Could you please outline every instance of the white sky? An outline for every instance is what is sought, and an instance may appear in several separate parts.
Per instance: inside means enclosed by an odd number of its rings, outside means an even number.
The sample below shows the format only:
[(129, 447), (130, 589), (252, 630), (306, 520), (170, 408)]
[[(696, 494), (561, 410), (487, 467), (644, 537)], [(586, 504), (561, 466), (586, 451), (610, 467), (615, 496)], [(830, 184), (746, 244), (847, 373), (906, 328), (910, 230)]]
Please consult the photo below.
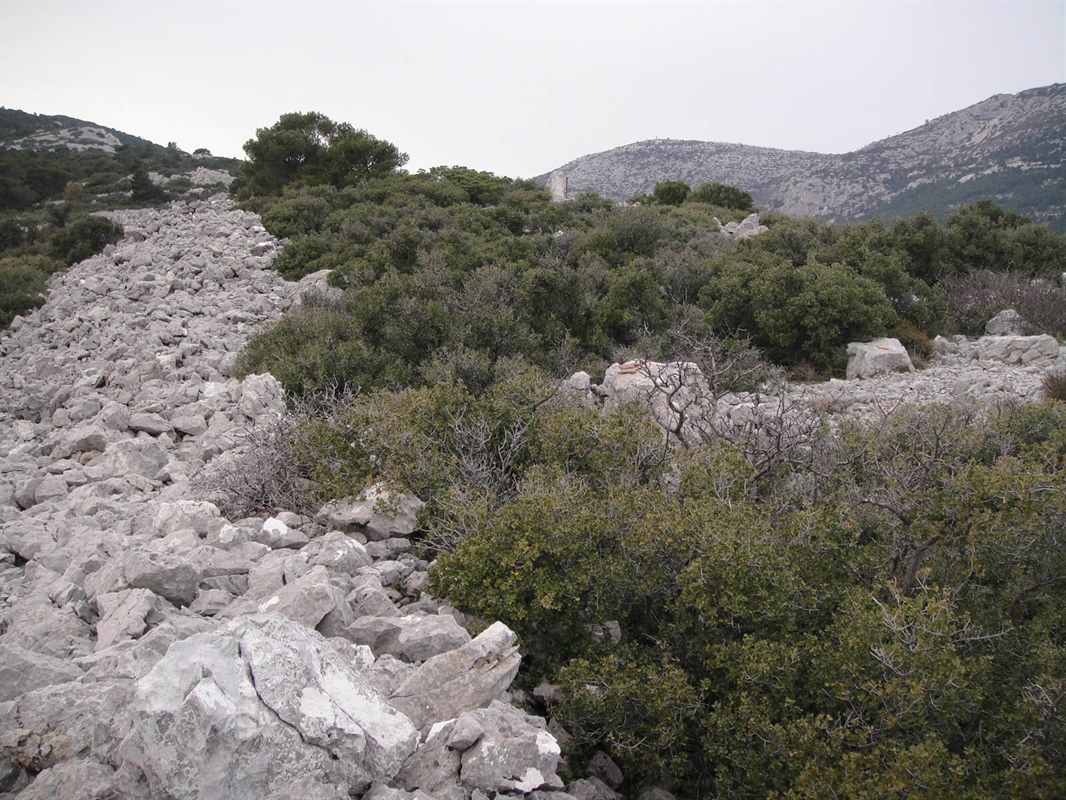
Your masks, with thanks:
[(778, 2), (354, 2), (213, 0), (209, 2), (0, 0), (0, 105), (31, 112), (75, 116), (189, 151), (204, 146), (217, 155), (243, 157), (242, 144), (286, 111), (317, 111), (388, 140), (410, 155), (409, 169), (458, 164), (514, 177), (533, 177), (586, 154), (650, 138), (696, 139), (831, 153), (847, 152), (995, 95), (1066, 81), (1066, 0)]

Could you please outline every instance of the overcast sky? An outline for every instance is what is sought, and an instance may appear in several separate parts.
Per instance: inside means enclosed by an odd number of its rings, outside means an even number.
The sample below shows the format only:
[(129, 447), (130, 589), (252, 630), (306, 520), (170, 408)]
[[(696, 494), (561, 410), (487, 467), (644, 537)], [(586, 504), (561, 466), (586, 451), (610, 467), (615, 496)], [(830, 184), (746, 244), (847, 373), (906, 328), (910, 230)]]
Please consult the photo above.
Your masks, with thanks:
[(243, 156), (242, 144), (287, 111), (318, 111), (392, 142), (410, 156), (409, 169), (458, 164), (514, 177), (534, 177), (585, 154), (651, 138), (697, 139), (830, 153), (847, 152), (995, 95), (1066, 81), (1066, 0), (895, 2), (616, 2), (357, 2), (353, 0), (276, 2), (131, 0), (127, 2), (0, 0), (0, 105), (31, 112), (75, 116), (189, 151), (205, 146), (217, 155)]

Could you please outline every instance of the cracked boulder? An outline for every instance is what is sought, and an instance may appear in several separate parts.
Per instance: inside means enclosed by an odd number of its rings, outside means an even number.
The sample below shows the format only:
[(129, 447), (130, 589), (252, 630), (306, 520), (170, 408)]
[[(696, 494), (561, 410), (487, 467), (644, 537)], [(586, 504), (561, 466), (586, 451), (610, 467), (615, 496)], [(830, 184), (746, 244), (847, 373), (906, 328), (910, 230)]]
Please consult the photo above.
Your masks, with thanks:
[(390, 781), (418, 743), (418, 732), (405, 716), (389, 706), (377, 691), (319, 635), (301, 625), (279, 617), (261, 616), (240, 618), (212, 633), (196, 635), (173, 645), (163, 659), (136, 684), (135, 698), (128, 713), (129, 731), (119, 748), (126, 764), (142, 771), (154, 795), (183, 799), (225, 797), (234, 800), (258, 800), (287, 786), (303, 775), (317, 770), (327, 784), (341, 783), (352, 794), (363, 791), (375, 780)]

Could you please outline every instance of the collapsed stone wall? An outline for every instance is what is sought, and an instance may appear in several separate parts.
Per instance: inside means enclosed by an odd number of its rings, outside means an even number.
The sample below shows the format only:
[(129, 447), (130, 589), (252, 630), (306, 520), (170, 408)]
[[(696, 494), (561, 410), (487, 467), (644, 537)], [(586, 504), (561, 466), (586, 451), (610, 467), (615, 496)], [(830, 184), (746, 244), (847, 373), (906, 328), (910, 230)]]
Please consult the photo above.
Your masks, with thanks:
[(513, 633), (498, 622), (472, 638), (459, 613), (422, 592), (429, 566), (410, 552), (415, 501), (389, 502), (390, 513), (379, 513), (373, 497), (332, 504), (314, 518), (277, 508), (271, 516), (230, 520), (193, 492), (191, 479), (241, 444), (250, 429), (284, 413), (282, 387), (269, 375), (234, 377), (235, 357), (249, 336), (299, 301), (304, 286), (285, 282), (269, 268), (279, 246), (254, 216), (218, 196), (167, 207), (111, 213), (127, 232), (124, 240), (50, 280), (48, 302), (0, 335), (0, 797), (41, 798), (453, 798), (511, 795), (571, 799), (557, 775), (561, 751), (545, 722), (506, 702), (521, 659)]

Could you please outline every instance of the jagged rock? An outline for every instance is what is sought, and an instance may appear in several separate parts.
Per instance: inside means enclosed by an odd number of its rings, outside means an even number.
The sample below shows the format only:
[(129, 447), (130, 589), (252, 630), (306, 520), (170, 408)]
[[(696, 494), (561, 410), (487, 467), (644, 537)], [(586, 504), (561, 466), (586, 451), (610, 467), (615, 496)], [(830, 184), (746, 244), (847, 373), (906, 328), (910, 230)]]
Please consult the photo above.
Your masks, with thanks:
[(346, 787), (342, 783), (328, 781), (320, 770), (316, 770), (313, 774), (300, 776), (285, 786), (269, 795), (265, 800), (350, 800), (350, 795)]
[(1015, 309), (1005, 309), (987, 322), (985, 326), (985, 333), (990, 336), (1025, 336), (1028, 332), (1028, 323)]
[(487, 708), (467, 712), (459, 716), (447, 740), (448, 747), (462, 751), (460, 779), (464, 785), (485, 791), (529, 793), (539, 789), (563, 789), (563, 783), (555, 773), (559, 762), (560, 748), (552, 736), (546, 731), (544, 721), (528, 715), (509, 705), (495, 701)]
[(309, 566), (324, 566), (332, 573), (340, 573), (353, 576), (362, 568), (372, 565), (372, 559), (366, 547), (359, 542), (338, 531), (331, 531), (324, 536), (313, 540), (300, 551), (307, 556)]
[(5, 639), (0, 639), (0, 702), (12, 700), (27, 692), (43, 687), (76, 680), (84, 674), (83, 670), (69, 661), (29, 650), (9, 642)]
[(986, 336), (977, 340), (971, 353), (982, 359), (1002, 362), (1006, 364), (1026, 365), (1034, 362), (1056, 359), (1059, 355), (1059, 346), (1055, 337), (1045, 334), (1036, 336)]
[(253, 420), (267, 414), (280, 417), (285, 411), (285, 403), (284, 390), (280, 383), (272, 375), (266, 374), (248, 375), (241, 383), (241, 396), (237, 406), (238, 410), (247, 418)]
[(330, 611), (334, 609), (336, 602), (328, 571), (323, 567), (319, 566), (312, 569), (268, 598), (258, 603), (258, 612), (276, 614), (312, 629), (316, 627)]
[(589, 776), (601, 779), (609, 786), (616, 789), (622, 784), (624, 777), (620, 768), (604, 751), (597, 751), (589, 762), (587, 770)]
[(319, 510), (316, 520), (330, 528), (363, 533), (371, 541), (382, 541), (393, 537), (410, 535), (417, 529), (417, 513), (424, 503), (416, 497), (392, 492), (380, 483), (369, 488), (358, 498), (349, 498), (329, 502)]
[(426, 735), (425, 740), (405, 762), (396, 780), (408, 791), (423, 790), (435, 797), (440, 796), (449, 791), (459, 789), (459, 774), (462, 764), (460, 751), (448, 746), (448, 738), (455, 726), (455, 720), (449, 720), (433, 726)]
[(906, 371), (911, 372), (915, 370), (909, 355), (905, 348), (896, 338), (882, 338), (865, 343), (850, 343), (847, 347), (849, 358), (846, 371), (846, 379), (867, 378), (883, 373)]
[[(442, 794), (431, 795), (419, 790), (410, 792), (390, 787), (380, 783), (375, 783), (367, 793), (363, 796), (362, 800), (451, 800), (452, 795)], [(454, 796), (456, 800), (465, 800), (466, 796), (460, 789), (459, 794)]]
[(130, 587), (147, 589), (159, 596), (179, 606), (187, 606), (192, 602), (196, 595), (202, 572), (192, 561), (180, 555), (145, 551), (135, 551), (122, 558), (124, 576)]
[(112, 443), (108, 445), (102, 456), (91, 463), (87, 470), (97, 481), (109, 478), (121, 478), (132, 475), (138, 475), (147, 478), (154, 478), (170, 459), (167, 453), (158, 443), (152, 440), (134, 439)]
[(173, 426), (159, 414), (150, 412), (137, 412), (130, 415), (128, 425), (130, 430), (136, 432), (144, 432), (154, 436), (169, 432), (173, 430)]
[(408, 719), (394, 709), (318, 634), (283, 618), (265, 616), (235, 620), (214, 633), (197, 635), (173, 645), (165, 657), (138, 683), (128, 716), (129, 731), (119, 747), (122, 758), (145, 773), (156, 794), (179, 798), (225, 797), (234, 800), (260, 800), (311, 771), (319, 771), (324, 783), (340, 782), (352, 794), (365, 790), (373, 780), (391, 780), (417, 745), (418, 733)]
[(279, 519), (272, 517), (265, 520), (253, 540), (265, 545), (273, 549), (301, 549), (310, 542), (307, 535), (298, 529), (291, 528)]
[(40, 771), (65, 761), (94, 756), (108, 763), (114, 753), (119, 716), (128, 706), (133, 693), (133, 684), (127, 680), (108, 680), (90, 683), (72, 682), (45, 687), (21, 695), (17, 700), (0, 704), (0, 761), (7, 760), (32, 771)]
[(682, 431), (684, 435), (689, 435), (703, 424), (704, 416), (714, 411), (707, 402), (711, 395), (707, 382), (696, 363), (682, 361), (665, 363), (638, 360), (610, 366), (606, 371), (603, 384), (594, 390), (605, 399), (604, 406), (611, 408), (621, 403), (636, 402), (646, 405), (659, 426), (668, 431)]
[(408, 716), (418, 729), (424, 729), (435, 722), (452, 718), (466, 710), (486, 706), (503, 694), (516, 675), (522, 658), (514, 645), (517, 636), (501, 622), (495, 622), (469, 643), (460, 648), (434, 657), (425, 662), (392, 693), (390, 700), (394, 706)]
[(126, 639), (138, 638), (148, 629), (162, 622), (166, 617), (162, 599), (144, 587), (97, 595), (95, 600), (101, 619), (96, 625), (97, 639), (94, 651), (98, 652)]
[(652, 787), (644, 790), (637, 796), (637, 800), (676, 800), (676, 797), (668, 791), (660, 787)]
[(92, 758), (84, 758), (61, 762), (42, 771), (26, 789), (19, 793), (20, 800), (116, 800), (121, 796), (115, 784), (115, 769)]
[(361, 617), (346, 628), (345, 637), (358, 644), (366, 644), (378, 656), (385, 654), (392, 655), (411, 662), (421, 662), (433, 657), (456, 649), (471, 641), (470, 635), (450, 616)]
[(571, 783), (567, 787), (567, 792), (577, 800), (624, 800), (623, 796), (615, 791), (607, 784), (597, 777), (590, 776)]
[(35, 652), (61, 659), (75, 658), (89, 654), (93, 650), (91, 629), (88, 624), (77, 615), (74, 608), (64, 605), (56, 605), (52, 599), (42, 592), (34, 592), (20, 598), (5, 618), (6, 630), (3, 641)]

